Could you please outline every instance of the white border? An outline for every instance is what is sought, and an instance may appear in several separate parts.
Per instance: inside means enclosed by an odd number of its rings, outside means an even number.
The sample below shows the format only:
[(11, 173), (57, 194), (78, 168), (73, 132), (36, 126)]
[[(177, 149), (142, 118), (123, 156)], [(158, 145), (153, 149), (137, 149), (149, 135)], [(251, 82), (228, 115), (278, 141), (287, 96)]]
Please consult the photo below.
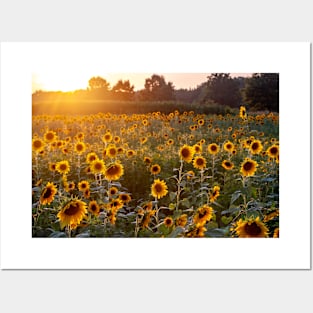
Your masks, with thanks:
[[(128, 43), (1, 43), (1, 268), (6, 269), (310, 269), (310, 264), (310, 65), (310, 43)], [(280, 239), (151, 239), (119, 239), (115, 238), (79, 239), (51, 239), (31, 238), (31, 219), (29, 214), (31, 200), (29, 184), (31, 180), (31, 77), (34, 63), (41, 59), (43, 67), (48, 62), (57, 64), (58, 58), (67, 57), (69, 62), (76, 62), (78, 66), (88, 66), (88, 58), (101, 56), (107, 72), (237, 72), (280, 72)]]

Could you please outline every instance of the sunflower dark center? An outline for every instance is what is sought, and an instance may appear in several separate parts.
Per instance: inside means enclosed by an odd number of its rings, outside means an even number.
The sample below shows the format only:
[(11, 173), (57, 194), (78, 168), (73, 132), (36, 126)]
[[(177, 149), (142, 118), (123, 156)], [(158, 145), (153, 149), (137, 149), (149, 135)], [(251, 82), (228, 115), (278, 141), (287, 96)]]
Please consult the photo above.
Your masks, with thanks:
[(182, 155), (183, 157), (187, 157), (191, 154), (190, 153), (189, 149), (185, 148), (187, 149), (183, 149), (182, 151)]
[(256, 224), (258, 223), (254, 222), (250, 224), (251, 225), (247, 224), (245, 225), (244, 229), (246, 233), (252, 236), (256, 236), (260, 234), (261, 232), (261, 228)]
[(52, 191), (51, 188), (47, 188), (44, 192), (43, 194), (43, 198), (48, 198), (52, 195)]
[(110, 167), (109, 167), (107, 171), (107, 174), (110, 175), (114, 175), (118, 173), (118, 167), (114, 165)]
[(68, 208), (64, 211), (64, 214), (69, 215), (69, 216), (77, 214), (79, 211), (79, 204), (75, 203), (71, 204), (70, 204)]
[(91, 209), (92, 211), (96, 211), (97, 210), (97, 206), (94, 204), (92, 204)]
[(250, 161), (246, 162), (243, 166), (244, 170), (247, 171), (251, 170), (253, 166), (252, 162), (248, 162)]
[(36, 140), (35, 142), (34, 140), (34, 147), (36, 148), (40, 148), (42, 145), (40, 140)]
[(227, 144), (226, 147), (227, 149), (231, 149), (232, 147), (232, 145), (231, 144)]
[(155, 187), (156, 192), (159, 193), (163, 190), (162, 185), (160, 184), (156, 184)]
[(275, 155), (276, 153), (277, 155), (278, 149), (276, 147), (272, 147), (270, 150), (271, 153)]
[(101, 170), (102, 168), (102, 164), (100, 163), (96, 163), (95, 166), (96, 171), (97, 170)]
[(55, 136), (51, 133), (48, 133), (46, 136), (46, 137), (48, 140), (52, 140), (54, 137)]
[(61, 170), (63, 171), (67, 169), (67, 168), (66, 164), (61, 164), (60, 167)]
[(253, 143), (252, 145), (252, 149), (255, 150), (257, 150), (259, 148), (259, 144), (257, 143)]
[(229, 163), (228, 161), (224, 163), (227, 167), (230, 167), (231, 166), (230, 161)]
[(214, 151), (218, 150), (217, 149), (217, 148), (214, 144), (212, 147), (211, 145), (211, 150)]
[(78, 151), (84, 150), (83, 149), (83, 145), (79, 144), (76, 146)]
[(201, 165), (200, 166), (204, 164), (204, 160), (200, 158), (201, 159), (197, 159), (197, 165)]

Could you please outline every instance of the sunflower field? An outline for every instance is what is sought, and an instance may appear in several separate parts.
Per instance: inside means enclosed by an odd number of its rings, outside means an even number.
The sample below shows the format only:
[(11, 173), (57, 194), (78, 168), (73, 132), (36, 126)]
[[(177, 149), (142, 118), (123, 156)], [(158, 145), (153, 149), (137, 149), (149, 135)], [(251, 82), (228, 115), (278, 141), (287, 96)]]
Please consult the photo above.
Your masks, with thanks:
[(258, 237), (279, 238), (279, 117), (277, 113), (250, 113), (242, 106), (235, 114), (217, 115), (198, 114), (192, 111), (180, 112), (176, 110), (168, 114), (157, 112), (142, 114), (120, 114), (102, 113), (86, 115), (33, 115), (32, 129), (32, 237), (172, 237), (229, 237), (233, 238)]

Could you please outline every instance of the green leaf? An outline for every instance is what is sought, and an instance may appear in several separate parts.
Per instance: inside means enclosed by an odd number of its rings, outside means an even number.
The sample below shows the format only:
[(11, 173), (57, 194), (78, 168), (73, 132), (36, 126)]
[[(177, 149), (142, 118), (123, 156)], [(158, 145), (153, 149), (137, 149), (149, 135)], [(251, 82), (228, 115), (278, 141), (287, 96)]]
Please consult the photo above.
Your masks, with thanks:
[(188, 199), (186, 198), (184, 199), (180, 202), (181, 204), (182, 205), (187, 208), (191, 207), (190, 206), (190, 203)]
[(230, 214), (235, 213), (240, 211), (242, 209), (239, 207), (232, 207), (228, 209), (221, 212), (222, 215), (226, 214)]
[(184, 233), (184, 228), (183, 228), (179, 226), (175, 228), (168, 236), (170, 238), (175, 238), (179, 235), (183, 233)]
[(233, 204), (242, 194), (243, 193), (239, 190), (238, 190), (236, 191), (232, 194), (232, 195), (231, 199), (230, 204)]
[(65, 233), (63, 232), (58, 231), (51, 233), (49, 236), (49, 237), (54, 238), (63, 238), (67, 237)]
[(212, 237), (219, 238), (225, 237), (228, 232), (228, 228), (212, 228), (214, 229), (210, 229), (205, 232), (205, 233), (208, 237)]
[(169, 195), (170, 201), (173, 201), (176, 197), (176, 192), (170, 192)]

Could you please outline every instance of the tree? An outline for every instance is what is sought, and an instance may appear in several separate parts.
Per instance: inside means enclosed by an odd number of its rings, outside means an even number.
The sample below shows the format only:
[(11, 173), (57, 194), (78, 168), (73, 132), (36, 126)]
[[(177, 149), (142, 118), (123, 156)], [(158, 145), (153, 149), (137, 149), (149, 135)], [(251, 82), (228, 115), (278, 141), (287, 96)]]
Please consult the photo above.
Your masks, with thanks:
[(129, 81), (130, 80), (122, 81), (124, 80), (120, 80), (113, 86), (112, 90), (113, 94), (116, 99), (123, 100), (132, 100), (134, 96), (134, 85), (131, 85)]
[(240, 84), (239, 80), (232, 78), (229, 73), (212, 73), (208, 78), (206, 85), (206, 89), (204, 94), (202, 97), (201, 101), (204, 102), (208, 100), (212, 100), (217, 103), (223, 105), (227, 105), (231, 107), (239, 107), (240, 103), (241, 103)]
[(254, 73), (252, 77), (246, 80), (246, 84), (244, 89), (242, 91), (243, 97), (243, 101), (255, 109), (260, 110), (269, 109), (267, 110), (279, 112), (279, 73)]
[(158, 75), (154, 74), (150, 77), (152, 78), (147, 78), (145, 81), (145, 89), (142, 90), (141, 95), (142, 99), (145, 100), (154, 100), (158, 101), (169, 100), (173, 100), (175, 99), (173, 82), (169, 82), (167, 84), (164, 78), (165, 77)]
[(101, 89), (107, 91), (109, 90), (109, 87), (110, 85), (106, 80), (99, 76), (95, 77), (92, 77), (88, 82), (88, 83), (90, 90), (94, 90)]

